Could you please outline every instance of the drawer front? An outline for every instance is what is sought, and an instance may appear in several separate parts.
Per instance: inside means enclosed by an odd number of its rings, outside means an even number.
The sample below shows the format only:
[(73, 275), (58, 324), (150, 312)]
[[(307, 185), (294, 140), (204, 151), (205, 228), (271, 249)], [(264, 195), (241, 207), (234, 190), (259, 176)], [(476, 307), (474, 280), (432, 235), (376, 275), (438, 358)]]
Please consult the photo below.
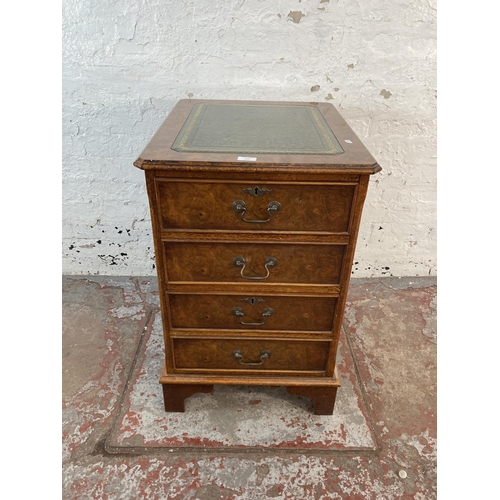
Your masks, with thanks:
[(176, 369), (200, 370), (204, 372), (222, 370), (248, 370), (264, 372), (272, 370), (289, 371), (309, 371), (324, 372), (326, 368), (329, 346), (329, 342), (324, 341), (291, 341), (269, 340), (209, 339), (174, 339), (174, 360)]
[(203, 295), (185, 294), (170, 294), (169, 298), (171, 323), (174, 329), (211, 329), (252, 330), (315, 331), (331, 332), (332, 328), (333, 316), (337, 299), (333, 297), (268, 296)]
[(168, 281), (173, 281), (277, 283), (295, 283), (334, 284), (339, 283), (342, 262), (345, 245), (274, 244), (202, 243), (164, 242), (165, 255)]
[(254, 183), (180, 182), (156, 179), (159, 202), (161, 228), (165, 230), (172, 229), (284, 231), (348, 232), (351, 209), (356, 185), (327, 185)]

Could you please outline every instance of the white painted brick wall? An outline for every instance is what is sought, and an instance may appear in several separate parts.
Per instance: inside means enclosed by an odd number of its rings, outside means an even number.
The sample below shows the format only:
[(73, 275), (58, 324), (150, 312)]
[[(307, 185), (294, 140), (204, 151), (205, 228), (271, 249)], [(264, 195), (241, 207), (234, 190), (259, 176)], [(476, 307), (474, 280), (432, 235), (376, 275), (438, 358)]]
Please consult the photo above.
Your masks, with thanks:
[(277, 2), (261, 0), (170, 0), (63, 0), (63, 273), (70, 274), (149, 275), (155, 272), (149, 212), (143, 173), (131, 165), (177, 101), (183, 98), (328, 101), (335, 105), (384, 169), (371, 178), (353, 270), (354, 277), (436, 275), (436, 8), (434, 0), (282, 0)]

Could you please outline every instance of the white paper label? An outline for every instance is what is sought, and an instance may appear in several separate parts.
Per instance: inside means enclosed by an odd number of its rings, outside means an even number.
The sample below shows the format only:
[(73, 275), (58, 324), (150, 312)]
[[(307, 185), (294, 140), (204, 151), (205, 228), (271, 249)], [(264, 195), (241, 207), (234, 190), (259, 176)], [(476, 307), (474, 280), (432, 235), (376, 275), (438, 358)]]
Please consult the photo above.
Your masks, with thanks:
[(255, 161), (258, 159), (255, 157), (247, 157), (239, 156), (237, 159), (240, 161)]

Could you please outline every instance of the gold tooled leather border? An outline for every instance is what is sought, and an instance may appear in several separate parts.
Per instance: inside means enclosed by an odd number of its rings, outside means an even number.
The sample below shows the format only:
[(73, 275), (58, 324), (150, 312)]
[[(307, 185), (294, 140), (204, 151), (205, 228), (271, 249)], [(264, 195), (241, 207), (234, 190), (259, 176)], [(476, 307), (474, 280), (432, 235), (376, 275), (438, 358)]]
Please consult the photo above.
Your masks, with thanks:
[[(214, 104), (201, 103), (195, 104), (174, 142), (170, 148), (178, 152), (201, 153), (230, 153), (253, 154), (280, 154), (325, 155), (335, 155), (344, 153), (343, 149), (320, 112), (317, 107), (306, 105), (303, 106), (310, 116), (313, 125), (328, 145), (329, 149), (317, 151), (298, 149), (291, 151), (286, 151), (278, 149), (274, 150), (268, 148), (262, 149), (221, 148), (216, 146), (210, 147), (193, 147), (189, 146), (189, 141), (199, 126), (202, 118), (208, 106), (231, 106), (248, 107), (257, 105), (266, 106), (261, 104), (236, 104), (238, 103)], [(274, 104), (268, 106), (283, 107), (288, 107)]]

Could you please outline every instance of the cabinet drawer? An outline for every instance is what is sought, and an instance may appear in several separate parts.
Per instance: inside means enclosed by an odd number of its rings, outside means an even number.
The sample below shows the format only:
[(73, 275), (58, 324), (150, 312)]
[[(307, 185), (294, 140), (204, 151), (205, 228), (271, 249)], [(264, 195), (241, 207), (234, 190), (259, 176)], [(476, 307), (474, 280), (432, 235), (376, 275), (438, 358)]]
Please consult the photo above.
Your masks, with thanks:
[(209, 371), (224, 370), (252, 370), (264, 372), (272, 370), (289, 371), (314, 371), (325, 372), (330, 342), (324, 341), (296, 341), (264, 340), (214, 339), (173, 339), (175, 368), (179, 370), (183, 369)]
[(333, 316), (337, 299), (333, 297), (268, 296), (203, 295), (185, 294), (170, 294), (169, 298), (171, 323), (174, 329), (228, 329), (253, 330), (314, 331), (330, 332), (332, 328)]
[(292, 184), (275, 184), (267, 182), (250, 182), (246, 183), (186, 182), (161, 179), (156, 180), (161, 229), (239, 230), (252, 231), (285, 231), (348, 232), (352, 202), (356, 185)]
[(168, 281), (230, 282), (261, 283), (298, 283), (335, 284), (339, 283), (345, 245), (273, 244), (204, 243), (164, 242), (167, 276)]

